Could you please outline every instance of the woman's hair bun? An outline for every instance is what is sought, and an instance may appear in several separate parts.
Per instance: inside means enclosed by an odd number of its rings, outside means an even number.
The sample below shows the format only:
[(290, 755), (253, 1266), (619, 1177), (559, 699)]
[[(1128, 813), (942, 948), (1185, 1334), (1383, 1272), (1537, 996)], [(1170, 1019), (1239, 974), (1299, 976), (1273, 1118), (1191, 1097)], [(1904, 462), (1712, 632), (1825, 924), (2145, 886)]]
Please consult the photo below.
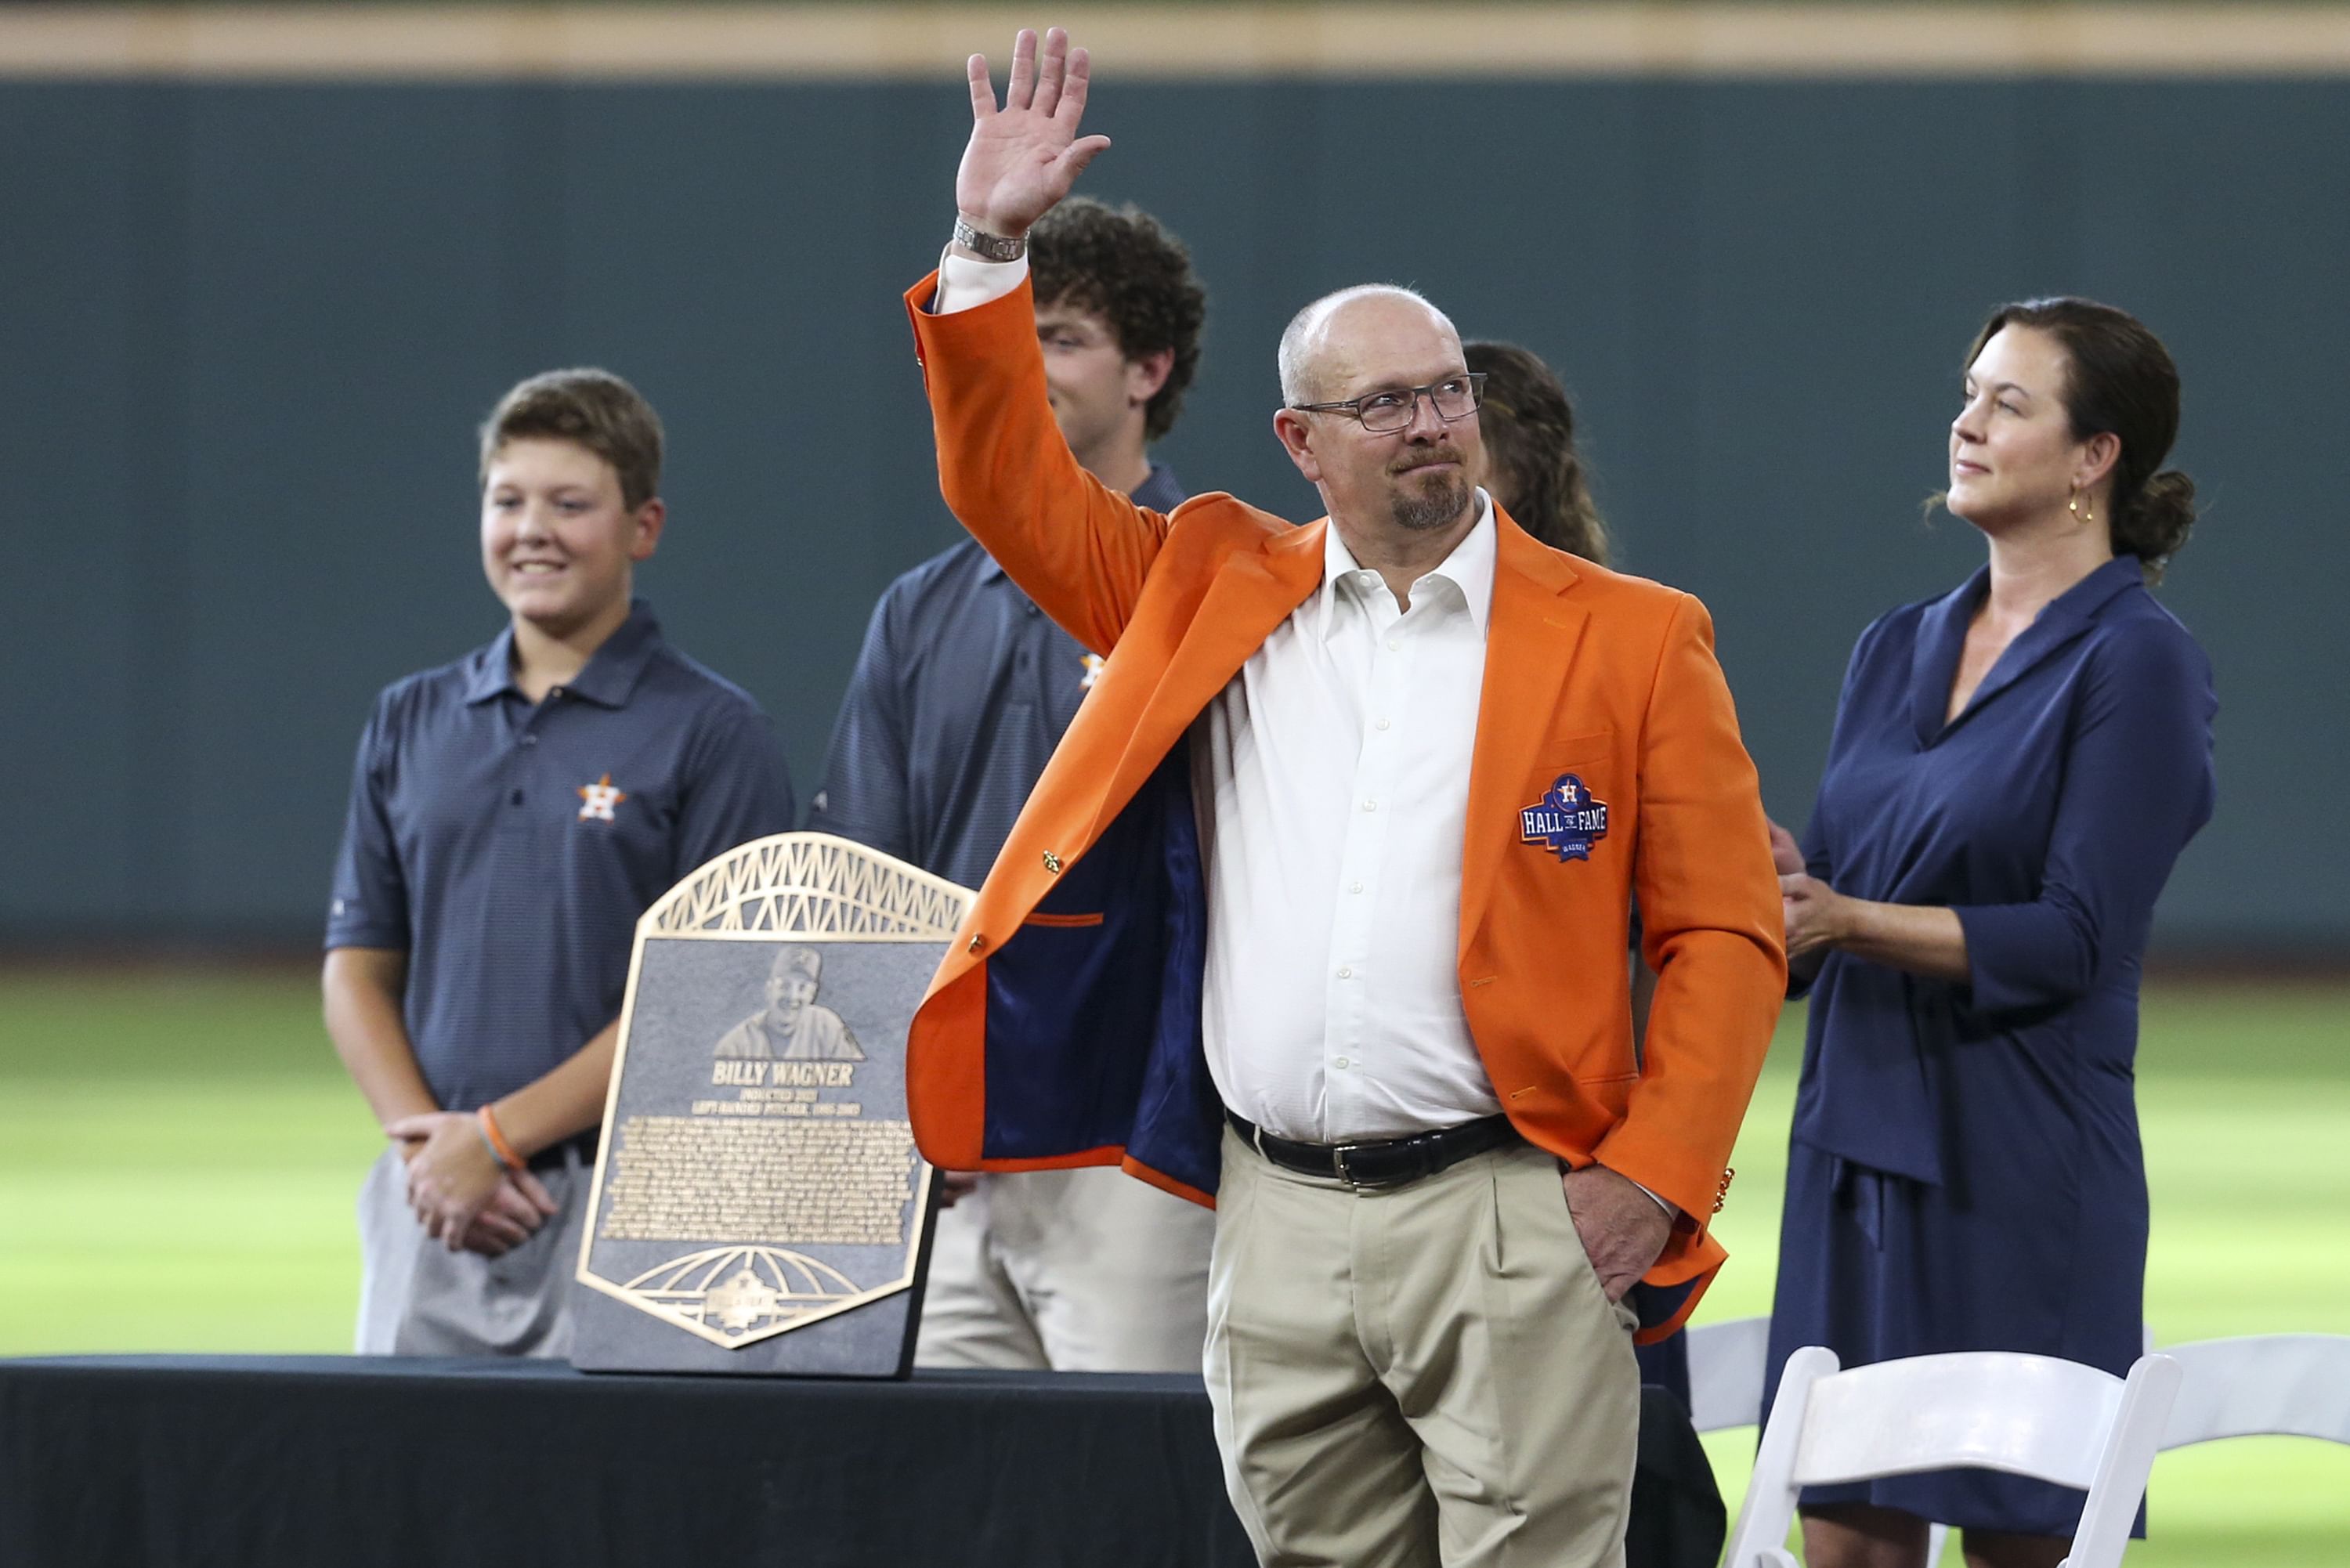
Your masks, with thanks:
[(2158, 583), (2168, 562), (2185, 545), (2197, 517), (2195, 484), (2190, 477), (2176, 469), (2158, 471), (2147, 478), (2114, 517), (2111, 532), (2116, 553), (2135, 554), (2142, 562), (2147, 583)]

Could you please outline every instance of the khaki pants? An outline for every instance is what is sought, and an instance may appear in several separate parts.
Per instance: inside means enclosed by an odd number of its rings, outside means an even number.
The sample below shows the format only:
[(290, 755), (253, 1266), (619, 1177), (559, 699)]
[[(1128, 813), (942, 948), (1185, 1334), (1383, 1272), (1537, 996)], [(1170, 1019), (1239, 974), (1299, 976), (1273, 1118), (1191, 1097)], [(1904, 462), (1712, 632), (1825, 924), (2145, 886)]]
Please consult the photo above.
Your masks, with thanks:
[(1206, 1328), (1209, 1254), (1214, 1229), (1213, 1213), (1108, 1167), (981, 1176), (977, 1189), (938, 1216), (917, 1348), (919, 1366), (1130, 1372), (1191, 1371), (1199, 1368)]
[(1523, 1144), (1477, 1156), (1433, 1177), (1393, 1189), (1360, 1191), (1274, 1167), (1227, 1130), (1211, 1276), (1206, 1377), (1233, 1504), (1266, 1568), (1612, 1568), (1620, 1564), (1638, 1436), (1638, 1387), (1629, 1310), (1607, 1302), (1566, 1210), (1556, 1160)]
[(427, 1235), (407, 1203), (404, 1163), (394, 1150), (380, 1155), (365, 1179), (357, 1208), (363, 1271), (355, 1345), (357, 1354), (456, 1356), (504, 1355), (563, 1358), (567, 1353), (571, 1324), (567, 1295), (577, 1256), (590, 1172), (575, 1150), (566, 1149), (560, 1163), (534, 1170), (560, 1208), (525, 1242), (496, 1259), (448, 1249)]

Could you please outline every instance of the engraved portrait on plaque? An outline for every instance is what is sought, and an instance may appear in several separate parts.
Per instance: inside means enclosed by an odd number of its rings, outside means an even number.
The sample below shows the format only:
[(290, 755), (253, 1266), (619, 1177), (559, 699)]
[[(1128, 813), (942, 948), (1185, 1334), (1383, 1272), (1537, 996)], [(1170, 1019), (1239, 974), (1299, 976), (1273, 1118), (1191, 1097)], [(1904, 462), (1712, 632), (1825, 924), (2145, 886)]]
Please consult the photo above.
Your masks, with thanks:
[(765, 987), (766, 1002), (760, 1012), (742, 1021), (721, 1040), (716, 1050), (720, 1056), (762, 1059), (863, 1059), (863, 1052), (837, 1012), (816, 1003), (822, 957), (816, 949), (794, 943), (778, 950)]
[(965, 889), (831, 835), (795, 833), (745, 844), (698, 869), (651, 908), (639, 922), (573, 1299), (573, 1363), (586, 1369), (900, 1376), (910, 1368), (936, 1184), (915, 1147), (906, 1108), (905, 1040), (914, 1010), (972, 896)]

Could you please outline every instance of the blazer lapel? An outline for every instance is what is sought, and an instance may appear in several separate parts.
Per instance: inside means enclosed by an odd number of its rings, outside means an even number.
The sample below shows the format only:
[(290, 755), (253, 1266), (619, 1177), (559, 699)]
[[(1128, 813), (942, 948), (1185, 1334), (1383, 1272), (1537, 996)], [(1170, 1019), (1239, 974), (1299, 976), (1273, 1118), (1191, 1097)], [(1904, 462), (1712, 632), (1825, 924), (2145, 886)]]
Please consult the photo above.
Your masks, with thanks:
[(1147, 700), (1115, 768), (1093, 831), (1097, 833), (1131, 797), (1210, 702), (1286, 617), (1315, 589), (1322, 579), (1326, 519), (1269, 536), (1256, 550), (1236, 550), (1225, 559), (1193, 615), (1158, 685)]
[(1463, 946), (1483, 919), (1501, 857), (1516, 835), (1502, 831), (1529, 802), (1520, 797), (1550, 729), (1565, 678), (1588, 617), (1560, 597), (1578, 576), (1568, 558), (1534, 542), (1496, 508), (1496, 562), (1463, 846), (1460, 939)]

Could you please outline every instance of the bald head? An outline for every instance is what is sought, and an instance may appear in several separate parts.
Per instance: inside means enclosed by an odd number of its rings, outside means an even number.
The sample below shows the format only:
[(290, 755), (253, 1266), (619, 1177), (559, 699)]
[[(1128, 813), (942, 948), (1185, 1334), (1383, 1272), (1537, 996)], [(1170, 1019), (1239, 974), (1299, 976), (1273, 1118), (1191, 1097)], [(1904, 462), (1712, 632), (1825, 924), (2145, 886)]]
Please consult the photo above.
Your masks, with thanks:
[(1309, 303), (1292, 318), (1280, 341), (1277, 363), (1283, 400), (1289, 405), (1332, 400), (1353, 394), (1336, 389), (1379, 370), (1385, 359), (1435, 338), (1448, 342), (1457, 360), (1460, 337), (1449, 318), (1421, 295), (1401, 286), (1372, 284), (1341, 289)]
[[(1359, 564), (1410, 575), (1390, 582), (1403, 604), (1411, 580), (1441, 559), (1475, 523), (1473, 480), (1483, 453), (1459, 335), (1448, 317), (1411, 289), (1366, 285), (1326, 296), (1297, 313), (1282, 337), (1279, 364), (1284, 406), (1274, 412), (1274, 431), (1304, 477), (1317, 487), (1334, 526)], [(1322, 405), (1352, 402), (1383, 393), (1373, 426)]]

